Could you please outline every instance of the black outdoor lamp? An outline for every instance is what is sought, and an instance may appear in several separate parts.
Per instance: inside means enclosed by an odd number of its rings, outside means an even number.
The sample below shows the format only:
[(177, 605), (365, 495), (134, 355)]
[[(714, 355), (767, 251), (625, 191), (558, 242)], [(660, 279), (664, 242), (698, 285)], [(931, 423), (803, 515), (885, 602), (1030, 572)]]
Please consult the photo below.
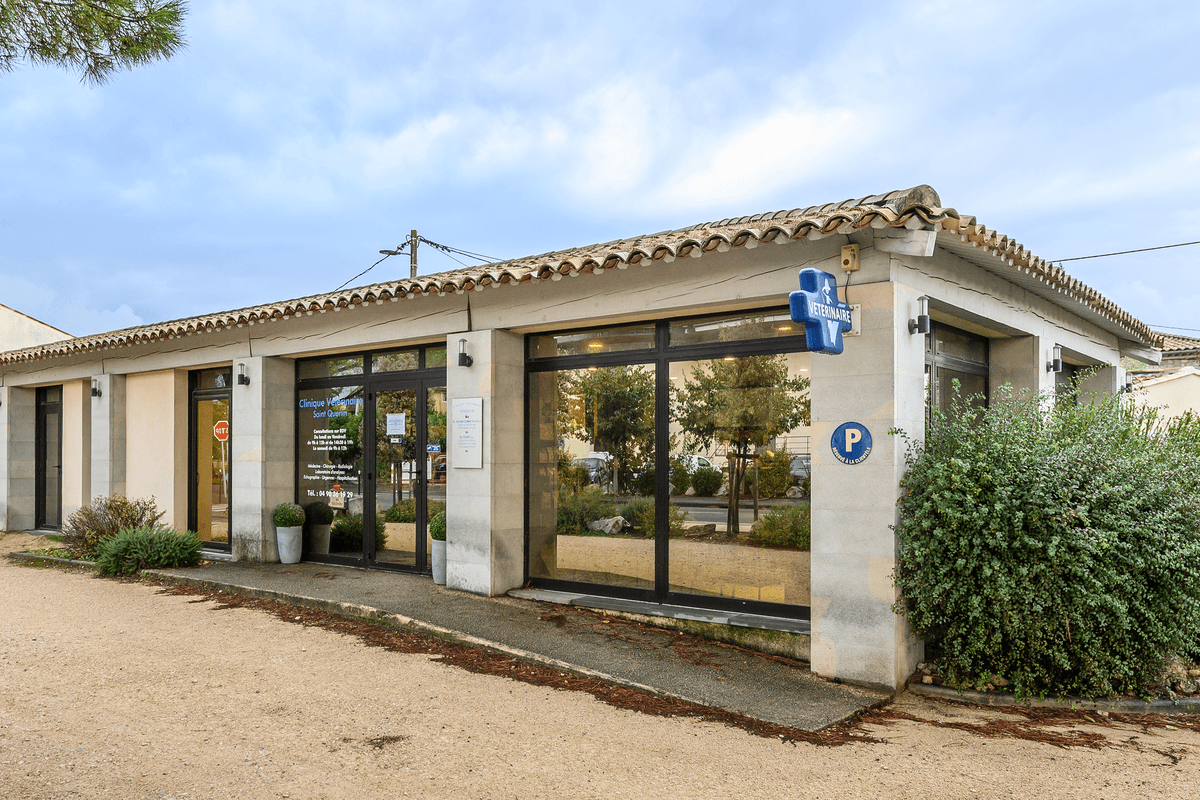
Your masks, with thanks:
[(1053, 349), (1052, 360), (1046, 363), (1046, 371), (1049, 372), (1059, 373), (1063, 371), (1062, 350), (1061, 346), (1055, 345)]
[(100, 387), (100, 382), (96, 379), (92, 379), (91, 384), (91, 388), (90, 393), (92, 397), (97, 398), (102, 397), (102, 391)]
[(458, 365), (462, 367), (470, 367), (473, 363), (473, 358), (466, 353), (467, 340), (464, 338), (459, 340), (459, 348)]
[(251, 382), (249, 377), (246, 373), (246, 369), (244, 363), (239, 363), (238, 368), (239, 372), (237, 378), (238, 385), (244, 385), (249, 386)]
[(930, 318), (928, 312), (928, 306), (929, 298), (925, 296), (918, 297), (919, 309), (919, 313), (916, 319), (910, 319), (908, 324), (909, 330), (911, 335), (921, 334), (924, 335), (929, 333), (931, 329)]

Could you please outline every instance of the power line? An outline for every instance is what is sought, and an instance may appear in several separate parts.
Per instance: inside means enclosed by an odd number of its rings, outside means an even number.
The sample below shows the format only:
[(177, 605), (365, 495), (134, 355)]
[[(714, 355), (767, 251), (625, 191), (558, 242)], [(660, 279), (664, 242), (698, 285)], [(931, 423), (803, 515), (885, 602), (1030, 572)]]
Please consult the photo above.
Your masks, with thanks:
[(1079, 257), (1051, 260), (1051, 262), (1060, 264), (1065, 262), (1128, 254), (1138, 253), (1200, 244), (1200, 240), (1182, 243), (1144, 248), (1133, 250), (1123, 251)]
[[(369, 272), (389, 257), (402, 254), (410, 246), (414, 247), (418, 243), (424, 243), (439, 251), (465, 268), (471, 267), (451, 254), (456, 254), (485, 263), (495, 263), (503, 260), (435, 242), (419, 235), (414, 230), (404, 243), (391, 250), (379, 250), (383, 257), (361, 272), (354, 276), (338, 287), (333, 291), (338, 291)], [(415, 255), (414, 257), (414, 271), (415, 269)]]

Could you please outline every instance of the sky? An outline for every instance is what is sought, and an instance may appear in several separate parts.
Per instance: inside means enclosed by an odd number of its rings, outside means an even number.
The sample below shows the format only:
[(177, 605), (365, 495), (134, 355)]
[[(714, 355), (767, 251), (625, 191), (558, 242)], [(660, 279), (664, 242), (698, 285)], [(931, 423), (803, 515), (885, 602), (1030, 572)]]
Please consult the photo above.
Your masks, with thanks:
[[(1200, 71), (1194, 67), (1200, 4), (1189, 2), (864, 2), (845, 5), (803, 2), (399, 2), (193, 1), (185, 23), (187, 49), (94, 86), (61, 69), (24, 64), (0, 77), (0, 302), (78, 336), (332, 291), (402, 242), (413, 227), (430, 240), (503, 260), (731, 217), (828, 203), (929, 183), (947, 206), (1017, 240), (1043, 259), (1063, 259), (1200, 240)], [(1067, 271), (1159, 330), (1200, 330), (1200, 245), (1064, 263)], [(385, 260), (352, 286), (408, 276), (408, 257)], [(428, 248), (418, 250), (423, 275), (460, 266)]]

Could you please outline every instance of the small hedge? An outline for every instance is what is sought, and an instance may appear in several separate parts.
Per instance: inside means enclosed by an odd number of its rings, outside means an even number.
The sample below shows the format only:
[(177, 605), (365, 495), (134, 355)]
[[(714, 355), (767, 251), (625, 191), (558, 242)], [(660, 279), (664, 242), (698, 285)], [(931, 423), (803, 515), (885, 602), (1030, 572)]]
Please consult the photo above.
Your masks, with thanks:
[[(411, 497), (400, 501), (388, 508), (383, 515), (384, 521), (392, 523), (416, 523), (416, 499)], [(429, 499), (427, 503), (427, 514), (429, 518), (446, 510), (445, 502)]]
[(587, 523), (599, 519), (615, 516), (614, 504), (597, 489), (586, 489), (576, 494), (561, 490), (557, 507), (557, 535), (591, 535), (596, 533), (587, 529)]
[(75, 551), (83, 558), (90, 560), (97, 558), (99, 544), (114, 537), (123, 530), (155, 527), (166, 513), (157, 511), (155, 499), (130, 499), (117, 494), (109, 497), (96, 497), (89, 506), (78, 509), (65, 522), (61, 530), (62, 542)]
[(759, 498), (779, 498), (784, 497), (792, 482), (791, 464), (793, 456), (785, 448), (775, 451), (769, 451), (764, 453), (759, 460), (758, 468)]
[(284, 528), (301, 527), (305, 524), (306, 515), (304, 509), (297, 504), (288, 502), (279, 504), (274, 510), (272, 517), (274, 525), (278, 528)]
[(1200, 643), (1200, 420), (1189, 418), (1166, 424), (1151, 410), (1135, 406), (1127, 394), (1102, 398), (1017, 396), (1002, 390), (983, 412), (960, 399), (948, 415), (935, 413), (922, 445), (910, 439), (898, 524), (899, 549), (895, 580), (905, 599), (896, 607), (940, 654), (944, 680), (963, 688), (1006, 678), (1018, 696), (1071, 696), (1156, 695), (1166, 659)]
[(189, 531), (182, 533), (163, 527), (144, 527), (124, 530), (101, 543), (98, 550), (97, 567), (100, 574), (109, 576), (134, 574), (148, 568), (169, 568), (195, 565), (199, 563), (202, 543), (196, 533)]
[(432, 517), (428, 524), (428, 531), (431, 539), (435, 541), (446, 541), (447, 523), (446, 512), (442, 511)]
[(773, 508), (752, 527), (748, 537), (751, 542), (767, 547), (788, 548), (806, 551), (810, 549), (811, 533), (811, 510), (809, 504), (805, 503), (792, 506), (784, 506)]
[[(355, 552), (361, 552), (363, 547), (364, 524), (363, 515), (350, 515), (336, 518), (332, 524), (330, 534), (330, 552), (334, 553)], [(384, 515), (376, 515), (376, 550), (384, 550), (387, 540)]]
[(724, 477), (722, 471), (709, 467), (699, 467), (692, 475), (691, 483), (695, 491), (695, 495), (705, 497), (715, 496), (722, 486)]

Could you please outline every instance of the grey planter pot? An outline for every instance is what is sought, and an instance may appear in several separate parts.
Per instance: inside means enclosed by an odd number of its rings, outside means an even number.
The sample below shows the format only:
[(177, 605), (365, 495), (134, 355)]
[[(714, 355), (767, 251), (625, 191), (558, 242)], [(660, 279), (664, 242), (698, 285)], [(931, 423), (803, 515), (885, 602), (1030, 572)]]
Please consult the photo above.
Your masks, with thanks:
[(331, 524), (321, 525), (314, 524), (309, 526), (309, 533), (308, 552), (315, 554), (329, 554)]
[(433, 540), (431, 555), (433, 578), (434, 583), (440, 585), (446, 585), (446, 541)]
[(281, 564), (294, 564), (299, 562), (301, 558), (303, 541), (303, 526), (295, 527), (277, 527), (277, 543)]

